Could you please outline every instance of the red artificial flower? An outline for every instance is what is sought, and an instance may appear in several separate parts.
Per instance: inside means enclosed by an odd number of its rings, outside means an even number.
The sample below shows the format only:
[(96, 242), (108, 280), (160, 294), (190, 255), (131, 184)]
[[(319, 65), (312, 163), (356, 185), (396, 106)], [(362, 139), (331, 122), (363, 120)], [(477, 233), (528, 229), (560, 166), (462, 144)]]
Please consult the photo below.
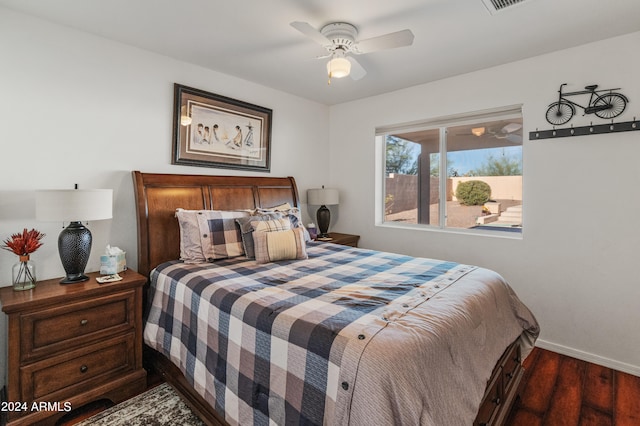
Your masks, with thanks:
[(4, 240), (4, 244), (1, 248), (12, 252), (20, 256), (25, 256), (36, 251), (42, 244), (41, 239), (46, 235), (34, 229), (29, 231), (25, 228), (21, 234), (19, 233), (14, 234), (8, 239)]

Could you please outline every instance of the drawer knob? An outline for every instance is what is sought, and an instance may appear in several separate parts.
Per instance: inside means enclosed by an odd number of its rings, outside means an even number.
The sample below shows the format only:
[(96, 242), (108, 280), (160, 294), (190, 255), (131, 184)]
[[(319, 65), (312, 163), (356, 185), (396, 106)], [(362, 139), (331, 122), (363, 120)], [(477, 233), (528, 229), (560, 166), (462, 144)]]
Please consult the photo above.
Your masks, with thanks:
[(83, 326), (87, 324), (88, 322), (88, 320), (87, 319), (83, 319), (80, 321), (80, 325)]
[(507, 378), (511, 379), (512, 377), (513, 379), (513, 374), (510, 372), (506, 374)]
[(82, 365), (80, 368), (80, 372), (82, 373), (86, 373), (88, 371), (88, 367), (86, 365)]
[(495, 397), (497, 398), (492, 399), (492, 402), (496, 405), (500, 405), (501, 401), (499, 397)]

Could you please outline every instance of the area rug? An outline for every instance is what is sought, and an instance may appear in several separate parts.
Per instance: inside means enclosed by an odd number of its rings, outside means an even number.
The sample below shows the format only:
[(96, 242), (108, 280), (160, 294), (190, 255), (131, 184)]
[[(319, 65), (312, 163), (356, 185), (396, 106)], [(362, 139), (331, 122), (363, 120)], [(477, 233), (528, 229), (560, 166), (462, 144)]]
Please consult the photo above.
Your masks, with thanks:
[(204, 426), (203, 422), (197, 417), (168, 384), (163, 383), (143, 393), (112, 407), (77, 424), (81, 426), (149, 426), (170, 425), (193, 426)]

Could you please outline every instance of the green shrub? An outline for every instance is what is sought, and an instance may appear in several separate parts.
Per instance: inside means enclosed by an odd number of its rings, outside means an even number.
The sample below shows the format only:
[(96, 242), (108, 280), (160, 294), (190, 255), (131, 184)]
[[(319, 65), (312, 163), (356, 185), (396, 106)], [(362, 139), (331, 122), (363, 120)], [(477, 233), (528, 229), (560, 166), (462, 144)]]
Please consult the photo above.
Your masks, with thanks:
[(491, 195), (491, 188), (487, 183), (479, 180), (470, 180), (472, 181), (460, 182), (456, 189), (456, 197), (461, 204), (466, 205), (482, 205), (490, 199)]

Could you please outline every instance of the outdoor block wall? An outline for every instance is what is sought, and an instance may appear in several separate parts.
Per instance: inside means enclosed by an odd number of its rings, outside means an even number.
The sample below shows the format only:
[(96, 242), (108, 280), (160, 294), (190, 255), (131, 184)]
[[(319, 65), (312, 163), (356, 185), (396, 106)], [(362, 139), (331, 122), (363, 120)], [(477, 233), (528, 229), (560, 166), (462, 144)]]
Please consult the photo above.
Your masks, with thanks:
[[(385, 181), (386, 210), (387, 214), (410, 210), (417, 208), (418, 176), (414, 175), (390, 174)], [(472, 180), (481, 180), (487, 183), (491, 188), (492, 193), (491, 198), (502, 200), (522, 200), (522, 176), (484, 176), (480, 177), (456, 177), (447, 179), (447, 201), (455, 201), (455, 190), (460, 182)], [(439, 178), (430, 178), (430, 204), (437, 204), (439, 195)]]

